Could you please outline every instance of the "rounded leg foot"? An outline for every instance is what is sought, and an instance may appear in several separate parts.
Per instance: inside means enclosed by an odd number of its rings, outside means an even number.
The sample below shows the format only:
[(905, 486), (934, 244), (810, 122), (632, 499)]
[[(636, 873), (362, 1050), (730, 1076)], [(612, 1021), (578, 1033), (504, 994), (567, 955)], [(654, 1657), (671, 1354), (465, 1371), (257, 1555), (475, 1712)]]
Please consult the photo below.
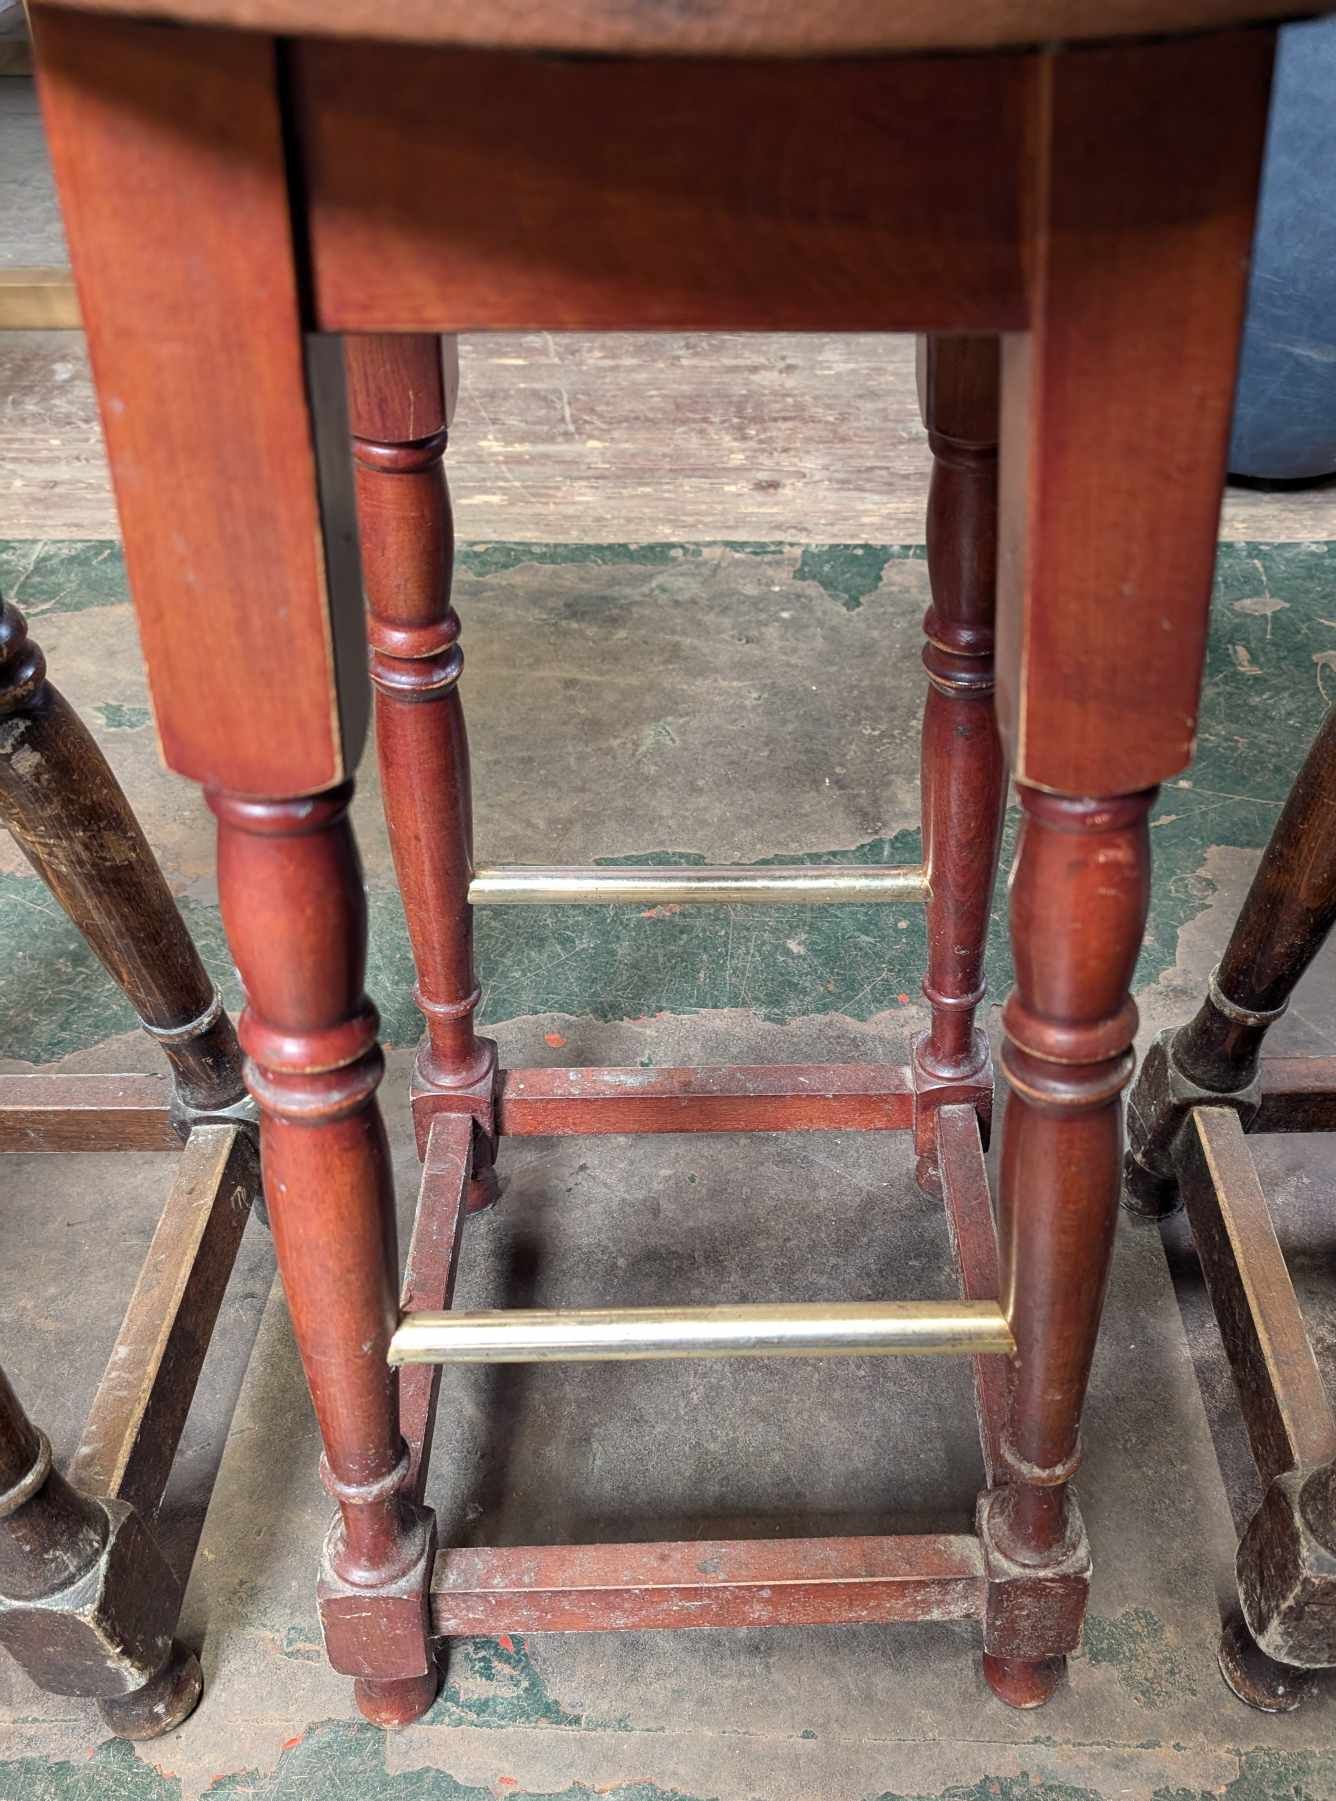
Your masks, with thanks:
[(194, 1711), (202, 1696), (203, 1682), (201, 1665), (195, 1653), (174, 1640), (170, 1655), (161, 1670), (144, 1686), (128, 1694), (99, 1700), (99, 1710), (106, 1724), (115, 1735), (132, 1740), (146, 1740), (156, 1738), (176, 1728)]
[(984, 1653), (983, 1670), (986, 1679), (996, 1695), (1009, 1706), (1019, 1709), (1029, 1709), (1039, 1707), (1049, 1700), (1057, 1688), (1065, 1669), (1065, 1657), (1034, 1660), (999, 1657)]
[(354, 1695), (359, 1711), (372, 1723), (385, 1728), (399, 1728), (409, 1725), (426, 1713), (435, 1700), (439, 1685), (439, 1672), (435, 1664), (422, 1676), (385, 1681), (366, 1678), (358, 1679), (354, 1685)]
[(1268, 1713), (1290, 1713), (1299, 1707), (1309, 1683), (1308, 1672), (1276, 1662), (1257, 1644), (1241, 1615), (1235, 1612), (1227, 1621), (1222, 1632), (1218, 1653), (1219, 1666), (1224, 1680), (1236, 1697), (1253, 1708)]
[(474, 1174), (469, 1181), (465, 1198), (465, 1216), (486, 1211), (493, 1207), (499, 1199), (500, 1185), (494, 1165), (489, 1165)]
[(1124, 1161), (1124, 1184), (1122, 1202), (1124, 1210), (1135, 1216), (1153, 1219), (1162, 1219), (1179, 1210), (1182, 1202), (1177, 1183), (1171, 1179), (1162, 1177), (1141, 1164), (1130, 1151)]

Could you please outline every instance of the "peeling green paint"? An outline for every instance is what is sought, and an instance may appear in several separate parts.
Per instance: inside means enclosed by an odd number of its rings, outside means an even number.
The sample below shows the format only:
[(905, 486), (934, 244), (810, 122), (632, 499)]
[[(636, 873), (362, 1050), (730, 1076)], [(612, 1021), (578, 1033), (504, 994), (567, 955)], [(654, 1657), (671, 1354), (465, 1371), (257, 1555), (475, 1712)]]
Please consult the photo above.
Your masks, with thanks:
[(180, 1801), (181, 1783), (175, 1776), (166, 1775), (139, 1757), (134, 1746), (125, 1740), (109, 1739), (96, 1746), (87, 1757), (76, 1759), (47, 1758), (32, 1756), (0, 1761), (0, 1801)]
[(893, 546), (858, 544), (837, 544), (804, 547), (793, 575), (795, 580), (813, 582), (849, 610), (858, 610), (864, 598), (878, 589), (887, 562), (925, 555), (921, 546)]
[(98, 704), (96, 711), (100, 723), (106, 730), (137, 730), (149, 725), (153, 716), (147, 707), (110, 702)]
[(579, 1727), (596, 1724), (563, 1707), (549, 1694), (545, 1681), (535, 1667), (523, 1639), (462, 1639), (449, 1642), (447, 1678), (426, 1722), (430, 1724), (496, 1727), (528, 1726)]
[(125, 604), (129, 598), (121, 545), (110, 541), (0, 541), (0, 593), (32, 619), (51, 612), (67, 613), (103, 606)]
[(885, 1791), (875, 1801), (1107, 1801), (1099, 1793), (1086, 1787), (1068, 1784), (1064, 1782), (1033, 1781), (1027, 1772), (1014, 1776), (986, 1776), (969, 1785), (954, 1785), (929, 1795), (924, 1793), (909, 1794), (898, 1791)]
[(1147, 1608), (1127, 1609), (1111, 1620), (1089, 1612), (1084, 1623), (1082, 1651), (1090, 1665), (1111, 1667), (1121, 1684), (1140, 1706), (1155, 1709), (1169, 1705), (1197, 1688), (1190, 1661), (1180, 1654), (1161, 1620)]
[[(825, 1012), (865, 1020), (917, 1000), (925, 953), (922, 910), (872, 907), (828, 908), (645, 909), (539, 907), (481, 911), (476, 924), (485, 1022), (550, 1012), (610, 1020), (727, 1008), (748, 1009), (770, 1022)], [(1152, 812), (1151, 838), (1156, 865), (1152, 910), (1136, 986), (1150, 984), (1175, 961), (1178, 933), (1212, 898), (1204, 863), (1212, 845), (1261, 846), (1336, 681), (1336, 565), (1327, 545), (1225, 545), (1220, 554), (1197, 761), (1186, 777), (1165, 786)], [(41, 1062), (133, 1025), (133, 1017), (34, 876), (0, 877), (0, 1004), (7, 1055)], [(388, 883), (372, 888), (369, 989), (381, 1009), (386, 1041), (411, 1044), (419, 1035), (410, 953), (398, 895)], [(109, 590), (119, 554), (105, 545), (0, 546), (41, 604), (59, 610)], [(732, 547), (494, 545), (461, 551), (461, 566), (502, 576), (522, 561), (644, 565), (647, 579), (680, 553), (724, 558), (741, 552)], [(741, 554), (774, 556), (778, 569), (849, 594), (894, 556), (918, 555), (919, 548), (820, 546), (803, 551), (757, 544)], [(215, 907), (194, 903), (183, 910), (231, 1004), (239, 998)], [(812, 850), (809, 862), (913, 862), (920, 852), (916, 832), (844, 848)], [(988, 982), (996, 1000), (1011, 984), (1011, 961), (1000, 885), (991, 923)], [(701, 862), (691, 851), (632, 847), (620, 863)], [(106, 724), (129, 727), (133, 710), (103, 703)], [(1004, 847), (1004, 867), (1013, 853), (1014, 812)], [(72, 573), (88, 576), (87, 594)]]
[[(319, 1801), (335, 1795), (359, 1801), (497, 1801), (498, 1795), (514, 1795), (517, 1801), (540, 1801), (534, 1791), (521, 1791), (512, 1778), (485, 1785), (461, 1783), (444, 1769), (429, 1767), (391, 1772), (386, 1769), (387, 1734), (363, 1721), (327, 1721), (311, 1727), (296, 1744), (284, 1749), (272, 1774), (252, 1769), (218, 1778), (206, 1792), (210, 1801)], [(685, 1795), (646, 1780), (594, 1790), (579, 1783), (542, 1794), (541, 1801), (640, 1801), (713, 1801), (710, 1797)]]

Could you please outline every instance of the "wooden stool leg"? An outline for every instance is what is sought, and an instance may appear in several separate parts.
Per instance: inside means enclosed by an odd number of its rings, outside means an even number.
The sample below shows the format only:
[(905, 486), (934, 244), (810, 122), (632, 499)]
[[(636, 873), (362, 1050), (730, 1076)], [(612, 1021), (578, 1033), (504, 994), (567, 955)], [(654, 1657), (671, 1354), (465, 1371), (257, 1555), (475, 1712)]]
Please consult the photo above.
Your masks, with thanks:
[(0, 819), (129, 1000), (147, 1032), (160, 1044), (172, 1069), (178, 1101), (186, 1115), (219, 1111), (244, 1098), (240, 1054), (233, 1030), (139, 824), (94, 739), (45, 674), (45, 660), (16, 607), (0, 601)]
[(451, 603), (454, 537), (443, 457), (447, 441), (447, 396), (439, 337), (423, 335), (366, 335), (345, 339), (350, 414), (384, 805), (417, 971), (416, 999), (428, 1023), (416, 1070), (414, 1111), (421, 1151), (434, 1111), (459, 1110), (473, 1113), (477, 1126), (467, 1210), (478, 1211), (495, 1200), (493, 1108), (496, 1045), (474, 1033), (474, 1016), (480, 994), (474, 970), (472, 912), (467, 900), (472, 858), (472, 810), (468, 744), (458, 684), (463, 665), (458, 616)]
[(1174, 1147), (1189, 1111), (1198, 1103), (1235, 1105), (1247, 1124), (1260, 1106), (1259, 1063), (1267, 1030), (1285, 1011), (1296, 984), (1324, 944), (1336, 920), (1336, 714), (1328, 714), (1318, 732), (1274, 828), (1223, 955), (1196, 1016), (1180, 1028), (1161, 1034), (1145, 1059), (1130, 1101), (1126, 1205), (1135, 1212), (1159, 1217), (1179, 1205)]
[(1037, 64), (1028, 125), (1033, 145), (1024, 200), (1032, 327), (1003, 341), (998, 636), (999, 717), (1024, 810), (1011, 902), (1017, 986), (1003, 1013), (1007, 1100), (998, 1215), (1002, 1297), (1017, 1343), (1003, 1456), (1010, 1480), (981, 1499), (979, 1525), (989, 1579), (985, 1623), (986, 1675), (1013, 1705), (1035, 1704), (1053, 1689), (1061, 1656), (1078, 1643), (1090, 1562), (1069, 1482), (1079, 1462), (1079, 1426), (1111, 1253), (1121, 1162), (1120, 1090), (1131, 1074), (1136, 1011), (1129, 992), (1149, 895), (1148, 813), (1157, 785), (1190, 761), (1211, 588), (1220, 493), (1270, 78), (1270, 34), (1242, 32), (1173, 44), (1052, 53)]
[[(396, 1318), (398, 1274), (389, 1154), (375, 1094), (382, 1067), (375, 1012), (365, 994), (366, 904), (346, 806), (370, 708), (340, 345), (306, 333), (275, 44), (261, 33), (193, 30), (34, 8), (43, 105), (95, 376), (161, 743), (169, 766), (206, 788), (218, 820), (222, 916), (248, 998), (240, 1030), (250, 1088), (261, 1109), (261, 1154), (278, 1260), (325, 1447), (327, 1479), (339, 1509), (325, 1548), (319, 1595), (332, 1664), (361, 1680), (358, 1699), (373, 1719), (398, 1724), (424, 1711), (437, 1686), (426, 1594), (433, 1553), (433, 1516), (412, 1500), (387, 1345)], [(190, 255), (162, 257), (162, 244), (190, 243)]]
[[(398, 1254), (389, 1151), (375, 1095), (383, 1070), (376, 1013), (365, 993), (366, 912), (360, 865), (347, 816), (352, 783), (315, 797), (262, 801), (214, 793), (209, 799), (219, 821), (219, 882), (225, 926), (248, 996), (240, 1027), (250, 1089), (261, 1110), (261, 1154), (276, 1251), (325, 1448), (323, 1478), (340, 1511), (325, 1545), (319, 1594), (327, 1647), (335, 1667), (359, 1676), (358, 1703), (379, 1724), (403, 1724), (431, 1704), (438, 1680), (427, 1627), (425, 1589), (434, 1553), (434, 1516), (407, 1495), (408, 1454), (398, 1426), (398, 1375), (387, 1363), (388, 1342), (397, 1319)], [(388, 1599), (388, 1613), (368, 1632), (373, 1604)]]
[(927, 550), (933, 601), (924, 620), (924, 661), (930, 684), (922, 723), (922, 846), (931, 892), (927, 907), (928, 966), (922, 990), (932, 1009), (932, 1026), (914, 1044), (918, 1180), (929, 1192), (940, 1193), (935, 1130), (938, 1105), (962, 1099), (962, 1084), (976, 1087), (986, 1146), (992, 1079), (987, 1037), (974, 1023), (984, 995), (984, 954), (1001, 833), (1006, 770), (995, 718), (993, 661), (997, 547), (998, 340), (990, 337), (932, 336), (919, 341), (920, 405), (934, 459), (928, 503)]
[(124, 1501), (86, 1497), (52, 1467), (49, 1441), (28, 1419), (5, 1376), (0, 1371), (0, 1641), (38, 1686), (54, 1694), (97, 1697), (107, 1723), (120, 1737), (153, 1738), (173, 1728), (190, 1714), (203, 1692), (199, 1659), (172, 1639), (181, 1599), (179, 1584), (136, 1510)]

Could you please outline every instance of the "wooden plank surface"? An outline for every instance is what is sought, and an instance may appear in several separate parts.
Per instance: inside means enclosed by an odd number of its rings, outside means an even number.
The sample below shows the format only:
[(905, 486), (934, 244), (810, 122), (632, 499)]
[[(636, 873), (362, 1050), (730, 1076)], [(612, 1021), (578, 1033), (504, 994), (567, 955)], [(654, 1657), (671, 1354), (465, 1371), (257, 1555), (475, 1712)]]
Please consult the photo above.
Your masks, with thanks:
[(982, 1553), (972, 1535), (913, 1536), (496, 1548), (460, 1548), (439, 1552), (431, 1590), (432, 1628), (437, 1635), (492, 1635), (511, 1632), (629, 1630), (966, 1620), (977, 1617), (983, 1594)]
[[(923, 542), (930, 460), (915, 401), (913, 340), (905, 335), (755, 333), (684, 334), (475, 333), (460, 344), (461, 384), (449, 455), (449, 480), (461, 542), (747, 541), (904, 544)], [(63, 541), (120, 537), (82, 333), (0, 333), (0, 391), (6, 395), (5, 431), (0, 436), (0, 485), (7, 538)], [(1304, 489), (1226, 488), (1219, 535), (1229, 541), (1336, 540), (1336, 481)]]
[(502, 1135), (829, 1130), (907, 1130), (912, 1125), (913, 1093), (910, 1072), (902, 1067), (877, 1064), (829, 1064), (658, 1068), (532, 1068), (501, 1071), (497, 1099), (497, 1127)]

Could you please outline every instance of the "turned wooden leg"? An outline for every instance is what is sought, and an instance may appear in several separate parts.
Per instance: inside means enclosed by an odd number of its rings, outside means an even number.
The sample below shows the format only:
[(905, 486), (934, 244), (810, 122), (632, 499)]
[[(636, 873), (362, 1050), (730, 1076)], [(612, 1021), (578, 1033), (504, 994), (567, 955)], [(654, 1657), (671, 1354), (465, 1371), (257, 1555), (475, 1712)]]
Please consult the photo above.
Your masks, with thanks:
[(250, 1091), (260, 1107), (262, 1164), (278, 1260), (325, 1448), (323, 1478), (340, 1509), (326, 1542), (319, 1590), (326, 1645), (335, 1667), (358, 1676), (357, 1699), (367, 1716), (383, 1724), (401, 1724), (423, 1712), (435, 1695), (436, 1671), (427, 1624), (425, 1590), (434, 1552), (434, 1517), (407, 1495), (408, 1454), (399, 1430), (397, 1373), (387, 1364), (387, 1348), (397, 1317), (398, 1257), (389, 1152), (375, 1094), (383, 1071), (376, 1012), (364, 992), (366, 913), (360, 865), (347, 816), (352, 783), (315, 797), (262, 801), (214, 793), (209, 801), (219, 821), (219, 882), (225, 926), (248, 996), (240, 1027)]
[[(1007, 1084), (998, 1214), (1002, 1296), (1017, 1344), (1003, 1457), (1007, 1482), (982, 1497), (978, 1519), (987, 1573), (985, 1672), (999, 1695), (1018, 1706), (1043, 1701), (1080, 1634), (1090, 1556), (1069, 1484), (1078, 1462), (1080, 1420), (1109, 1264), (1121, 1168), (1120, 1092), (1131, 1072), (1136, 1013), (1129, 991), (1149, 899), (1148, 811), (1158, 785), (1190, 761), (1211, 590), (1219, 501), (1269, 86), (1271, 44), (1266, 33), (1234, 33), (1203, 43), (1105, 48), (1054, 57), (1031, 95), (1025, 214), (1031, 325), (1002, 344), (997, 704), (1024, 815), (1010, 899), (1017, 986), (1003, 1013)], [(1186, 90), (1211, 92), (1210, 109), (1181, 105)]]
[[(1103, 801), (1060, 797), (1023, 785), (1020, 794), (1024, 817), (1010, 895), (1017, 985), (1005, 1008), (1003, 1066), (1010, 1089), (1004, 1133), (998, 1221), (1003, 1303), (1018, 1341), (1004, 1458), (1011, 1481), (984, 1504), (989, 1555), (1022, 1573), (1040, 1567), (1072, 1578), (1045, 1597), (1077, 1612), (1045, 1621), (1052, 1658), (1073, 1645), (1084, 1600), (1085, 1538), (1065, 1487), (1079, 1462), (1078, 1429), (1113, 1244), (1121, 1144), (1120, 1094), (1132, 1071), (1136, 1010), (1128, 991), (1143, 932), (1149, 893), (1148, 809), (1155, 791)], [(987, 1675), (1000, 1696), (1018, 1706), (1045, 1699), (1057, 1676), (1055, 1662), (996, 1651), (986, 1659)], [(1022, 1621), (1007, 1621), (1019, 1651), (1027, 1636)], [(1008, 1642), (1004, 1622), (993, 1620), (994, 1643)]]
[(58, 690), (46, 679), (45, 660), (16, 607), (0, 601), (0, 819), (130, 1001), (147, 1033), (161, 1045), (173, 1072), (177, 1100), (184, 1116), (222, 1111), (245, 1097), (237, 1039), (144, 835), (100, 749)]
[(924, 662), (930, 681), (922, 729), (922, 836), (930, 893), (927, 909), (928, 966), (922, 989), (933, 1013), (930, 1029), (914, 1042), (916, 1148), (920, 1186), (939, 1194), (935, 1121), (939, 1105), (973, 1098), (986, 1136), (991, 1113), (992, 1072), (987, 1037), (974, 1020), (985, 993), (984, 956), (1005, 799), (1005, 765), (995, 719), (993, 658), (997, 549), (998, 341), (990, 337), (933, 336), (919, 341), (920, 404), (934, 459), (927, 515), (927, 549), (932, 602), (925, 618)]
[(0, 1641), (38, 1686), (54, 1694), (97, 1697), (107, 1723), (120, 1737), (152, 1739), (188, 1717), (201, 1696), (202, 1680), (198, 1658), (172, 1639), (181, 1599), (178, 1582), (136, 1510), (123, 1500), (89, 1498), (53, 1469), (49, 1441), (28, 1419), (4, 1375), (0, 1371)]
[(1328, 714), (1315, 738), (1271, 835), (1223, 955), (1196, 1016), (1180, 1028), (1161, 1033), (1147, 1055), (1130, 1099), (1126, 1205), (1135, 1212), (1159, 1217), (1179, 1205), (1174, 1145), (1193, 1106), (1228, 1103), (1249, 1123), (1260, 1106), (1259, 1064), (1266, 1032), (1285, 1011), (1294, 988), (1327, 939), (1336, 918), (1336, 715)]
[(474, 971), (472, 912), (467, 899), (472, 860), (472, 810), (468, 742), (458, 684), (463, 665), (458, 616), (451, 603), (454, 536), (444, 464), (448, 411), (440, 338), (426, 335), (366, 335), (345, 339), (350, 416), (384, 805), (418, 978), (415, 997), (428, 1023), (414, 1078), (414, 1113), (421, 1152), (435, 1111), (469, 1111), (475, 1118), (474, 1170), (466, 1207), (473, 1212), (496, 1199), (494, 1113), (495, 1044), (475, 1034), (474, 1014), (481, 996)]

